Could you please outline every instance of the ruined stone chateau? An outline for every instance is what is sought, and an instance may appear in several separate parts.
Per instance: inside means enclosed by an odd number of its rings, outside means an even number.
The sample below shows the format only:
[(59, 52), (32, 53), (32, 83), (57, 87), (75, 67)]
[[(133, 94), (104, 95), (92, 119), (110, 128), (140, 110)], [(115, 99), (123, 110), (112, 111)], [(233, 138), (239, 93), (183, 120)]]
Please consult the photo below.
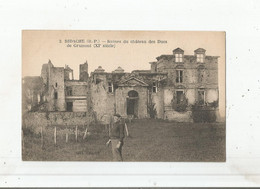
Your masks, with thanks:
[(123, 68), (119, 67), (111, 72), (107, 72), (99, 66), (94, 72), (88, 73), (88, 63), (80, 64), (79, 67), (80, 73), (79, 80), (74, 80), (73, 71), (69, 66), (61, 67), (55, 67), (51, 61), (42, 65), (41, 76), (37, 77), (27, 77), (23, 78), (23, 111), (32, 111), (93, 112), (98, 120), (105, 115), (112, 115), (117, 112), (124, 117), (147, 118), (156, 118), (174, 120), (178, 121), (182, 120), (186, 121), (191, 119), (191, 105), (198, 104), (207, 106), (218, 103), (218, 56), (208, 56), (205, 49), (199, 48), (194, 51), (194, 55), (186, 55), (182, 49), (176, 48), (171, 54), (158, 56), (156, 62), (150, 62), (151, 67), (150, 70), (135, 70), (130, 73), (125, 72)]

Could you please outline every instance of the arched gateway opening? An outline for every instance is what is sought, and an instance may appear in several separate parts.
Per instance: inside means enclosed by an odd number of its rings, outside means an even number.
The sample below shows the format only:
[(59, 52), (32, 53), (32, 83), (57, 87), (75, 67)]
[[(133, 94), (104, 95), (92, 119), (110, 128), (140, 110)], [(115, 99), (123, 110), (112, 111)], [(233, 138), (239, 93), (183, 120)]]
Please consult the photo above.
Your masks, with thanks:
[(127, 101), (127, 115), (129, 116), (138, 117), (138, 92), (134, 91), (136, 90), (132, 90), (128, 92)]

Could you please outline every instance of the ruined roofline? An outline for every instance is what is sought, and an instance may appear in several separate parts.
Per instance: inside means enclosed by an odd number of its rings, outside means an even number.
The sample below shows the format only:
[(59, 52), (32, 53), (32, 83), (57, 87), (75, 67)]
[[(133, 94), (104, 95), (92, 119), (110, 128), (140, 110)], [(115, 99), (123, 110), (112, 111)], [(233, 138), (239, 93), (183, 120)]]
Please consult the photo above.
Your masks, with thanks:
[(129, 74), (132, 72), (113, 72), (115, 71), (107, 72), (103, 71), (105, 72), (97, 72), (93, 71), (89, 73), (91, 74), (89, 75), (96, 74), (115, 74), (115, 75), (119, 74), (117, 75), (122, 74)]
[(168, 73), (166, 72), (157, 72), (143, 73), (142, 72), (138, 74), (143, 75), (168, 75)]
[[(169, 55), (164, 54), (162, 55), (161, 55), (157, 57), (156, 56), (157, 61), (158, 61), (163, 58), (166, 57), (164, 58), (170, 59), (175, 58), (175, 55), (169, 54), (171, 55), (167, 54)], [(197, 56), (193, 55), (183, 55), (184, 58), (194, 58)], [(207, 55), (205, 56), (206, 60), (208, 58), (214, 57), (212, 58), (218, 58), (221, 56), (212, 56)], [(157, 63), (155, 62), (150, 62), (150, 64)]]
[[(102, 72), (98, 73), (100, 72), (92, 72), (91, 71), (90, 76), (97, 74), (102, 75), (111, 75), (109, 74), (114, 75), (131, 75), (129, 74), (134, 73), (132, 72), (126, 72), (120, 73)], [(134, 72), (136, 73), (140, 74), (141, 75), (166, 75), (169, 73), (165, 72)]]
[(151, 70), (134, 70), (130, 73), (137, 72), (138, 72), (141, 73), (139, 72), (147, 73), (151, 72)]

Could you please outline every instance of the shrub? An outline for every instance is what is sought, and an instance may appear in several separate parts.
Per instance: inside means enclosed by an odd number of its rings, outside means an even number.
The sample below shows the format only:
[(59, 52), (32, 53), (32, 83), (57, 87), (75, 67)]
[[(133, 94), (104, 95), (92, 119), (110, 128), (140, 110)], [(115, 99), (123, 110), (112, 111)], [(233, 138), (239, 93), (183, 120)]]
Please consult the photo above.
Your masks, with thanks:
[(150, 116), (150, 118), (155, 118), (157, 114), (156, 107), (155, 109), (155, 104), (151, 102), (151, 103), (148, 104), (148, 112)]
[(196, 104), (192, 106), (192, 117), (194, 122), (197, 123), (206, 122), (211, 123), (216, 121), (216, 108), (208, 105), (201, 105), (198, 103), (196, 103)]
[(184, 97), (184, 99), (177, 104), (177, 101), (173, 99), (172, 101), (172, 105), (173, 109), (179, 112), (183, 112), (186, 111), (188, 104), (188, 99)]

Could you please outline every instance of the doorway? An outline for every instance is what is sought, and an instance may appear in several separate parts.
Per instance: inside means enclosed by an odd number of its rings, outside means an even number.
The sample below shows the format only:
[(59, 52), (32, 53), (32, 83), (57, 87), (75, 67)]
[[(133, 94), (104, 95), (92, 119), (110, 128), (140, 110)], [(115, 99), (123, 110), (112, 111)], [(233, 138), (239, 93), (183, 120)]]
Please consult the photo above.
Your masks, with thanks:
[(184, 102), (184, 92), (182, 91), (176, 91), (177, 97), (177, 104), (180, 104), (183, 100)]
[(138, 115), (138, 93), (135, 91), (133, 90), (128, 92), (127, 101), (127, 115), (132, 117), (136, 117), (137, 119)]

